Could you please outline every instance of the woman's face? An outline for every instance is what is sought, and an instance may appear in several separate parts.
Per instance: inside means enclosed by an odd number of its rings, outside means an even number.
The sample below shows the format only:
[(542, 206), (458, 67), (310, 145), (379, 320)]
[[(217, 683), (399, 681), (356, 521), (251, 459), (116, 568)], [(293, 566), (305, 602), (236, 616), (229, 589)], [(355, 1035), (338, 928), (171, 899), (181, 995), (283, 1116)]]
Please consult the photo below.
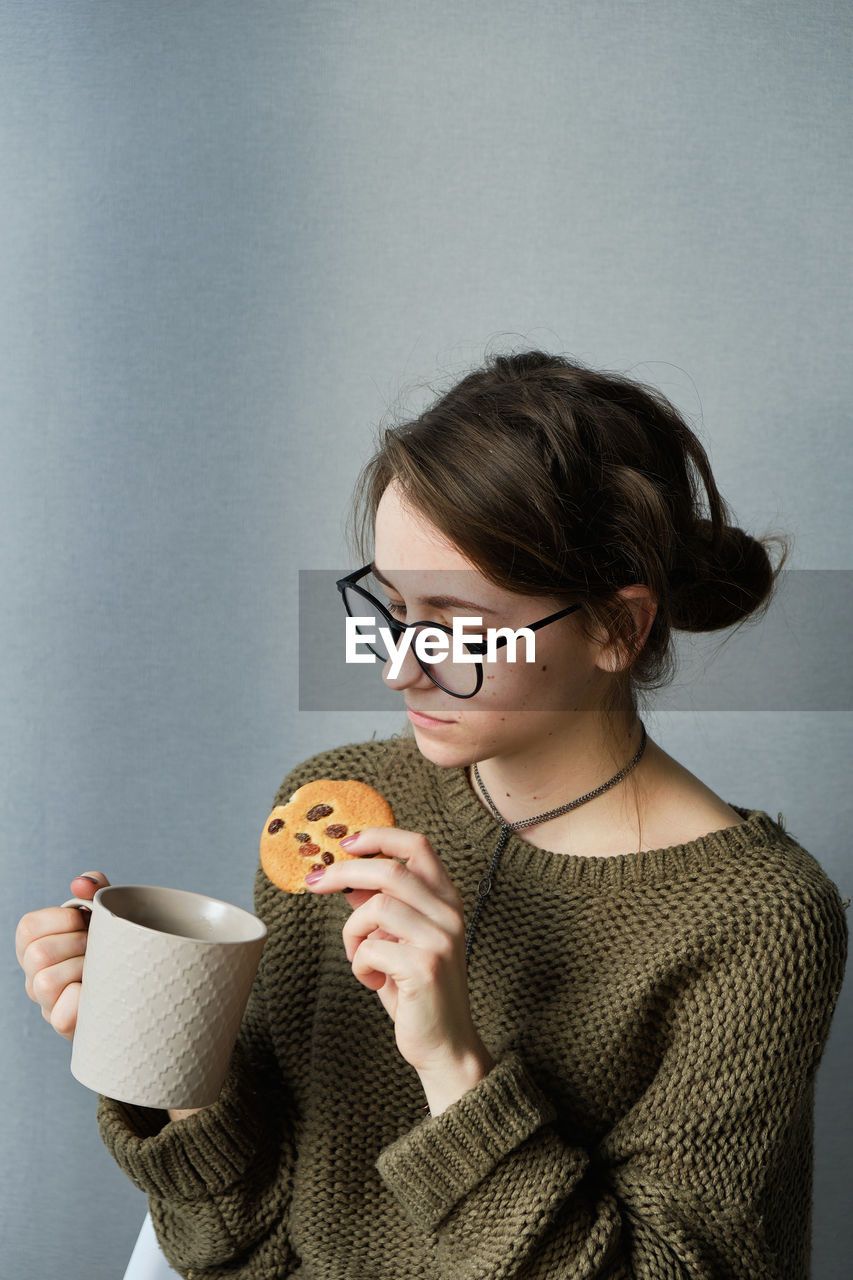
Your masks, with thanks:
[[(573, 613), (542, 628), (535, 633), (535, 661), (525, 661), (525, 642), (519, 642), (516, 662), (507, 662), (507, 648), (497, 649), (497, 660), (484, 663), (482, 688), (472, 699), (456, 699), (431, 681), (409, 652), (395, 678), (390, 677), (390, 662), (382, 672), (388, 686), (401, 690), (421, 753), (438, 765), (458, 766), (499, 756), (513, 756), (566, 728), (569, 715), (599, 706), (609, 677), (601, 664), (599, 648), (583, 637)], [(404, 621), (432, 621), (452, 628), (454, 617), (482, 616), (484, 626), (522, 628), (561, 609), (565, 603), (552, 597), (533, 597), (503, 589), (488, 581), (432, 524), (406, 504), (397, 485), (392, 482), (381, 498), (375, 519), (374, 568), (387, 580), (386, 593), (393, 614)], [(436, 597), (449, 597), (437, 608)]]

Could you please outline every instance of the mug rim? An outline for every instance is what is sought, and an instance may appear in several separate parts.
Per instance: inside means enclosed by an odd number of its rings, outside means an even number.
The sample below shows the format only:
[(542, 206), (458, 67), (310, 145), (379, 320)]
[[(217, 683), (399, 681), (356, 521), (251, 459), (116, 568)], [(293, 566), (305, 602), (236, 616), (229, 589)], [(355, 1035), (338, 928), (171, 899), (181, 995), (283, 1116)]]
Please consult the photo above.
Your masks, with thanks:
[(267, 925), (256, 915), (242, 907), (205, 893), (170, 886), (133, 883), (103, 885), (97, 890), (91, 904), (97, 903), (114, 919), (125, 925), (139, 930), (146, 934), (161, 935), (166, 932), (130, 919), (110, 908), (103, 899), (112, 891), (149, 890), (170, 895), (177, 894), (186, 897), (215, 903), (252, 921), (253, 936), (241, 938), (203, 938), (182, 934), (169, 935), (179, 939), (201, 945), (234, 947), (254, 943), (266, 938), (268, 931)]

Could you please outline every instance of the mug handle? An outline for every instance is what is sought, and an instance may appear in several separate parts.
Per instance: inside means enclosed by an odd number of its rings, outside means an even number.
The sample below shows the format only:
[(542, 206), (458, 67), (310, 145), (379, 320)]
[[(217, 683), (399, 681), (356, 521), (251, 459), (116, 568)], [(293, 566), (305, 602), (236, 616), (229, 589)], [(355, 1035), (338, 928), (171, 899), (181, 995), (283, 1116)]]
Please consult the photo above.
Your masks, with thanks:
[(80, 899), (75, 897), (68, 900), (62, 904), (62, 907), (75, 907), (92, 911), (93, 901)]

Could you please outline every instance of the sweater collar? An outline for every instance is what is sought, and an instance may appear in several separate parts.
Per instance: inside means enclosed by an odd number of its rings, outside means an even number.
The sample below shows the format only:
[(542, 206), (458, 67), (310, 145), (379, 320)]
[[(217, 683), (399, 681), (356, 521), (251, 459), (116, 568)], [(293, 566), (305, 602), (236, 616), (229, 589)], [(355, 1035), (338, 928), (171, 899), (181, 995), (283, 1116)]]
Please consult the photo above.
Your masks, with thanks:
[[(709, 833), (689, 842), (658, 849), (602, 857), (557, 853), (541, 848), (511, 833), (502, 860), (503, 873), (534, 874), (563, 882), (615, 887), (646, 882), (659, 882), (714, 866), (723, 859), (738, 859), (755, 852), (756, 847), (781, 842), (792, 843), (792, 838), (763, 810), (749, 809), (727, 802), (745, 821), (741, 824)], [(467, 851), (463, 865), (477, 878), (483, 875), (502, 828), (473, 792), (464, 768), (445, 768), (424, 759), (413, 742), (411, 747), (422, 762), (442, 815), (456, 831), (455, 845), (462, 834)]]

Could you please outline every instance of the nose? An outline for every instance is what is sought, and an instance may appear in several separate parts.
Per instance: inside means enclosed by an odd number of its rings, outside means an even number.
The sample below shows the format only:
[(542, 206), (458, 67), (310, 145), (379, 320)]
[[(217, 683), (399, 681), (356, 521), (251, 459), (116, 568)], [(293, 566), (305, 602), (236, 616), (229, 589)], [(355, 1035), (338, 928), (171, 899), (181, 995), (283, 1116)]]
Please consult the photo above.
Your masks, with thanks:
[(431, 688), (435, 687), (434, 683), (424, 671), (417, 660), (416, 656), (410, 648), (405, 655), (396, 676), (391, 675), (392, 659), (388, 659), (382, 668), (382, 678), (388, 687), (395, 690), (402, 690), (410, 687)]

